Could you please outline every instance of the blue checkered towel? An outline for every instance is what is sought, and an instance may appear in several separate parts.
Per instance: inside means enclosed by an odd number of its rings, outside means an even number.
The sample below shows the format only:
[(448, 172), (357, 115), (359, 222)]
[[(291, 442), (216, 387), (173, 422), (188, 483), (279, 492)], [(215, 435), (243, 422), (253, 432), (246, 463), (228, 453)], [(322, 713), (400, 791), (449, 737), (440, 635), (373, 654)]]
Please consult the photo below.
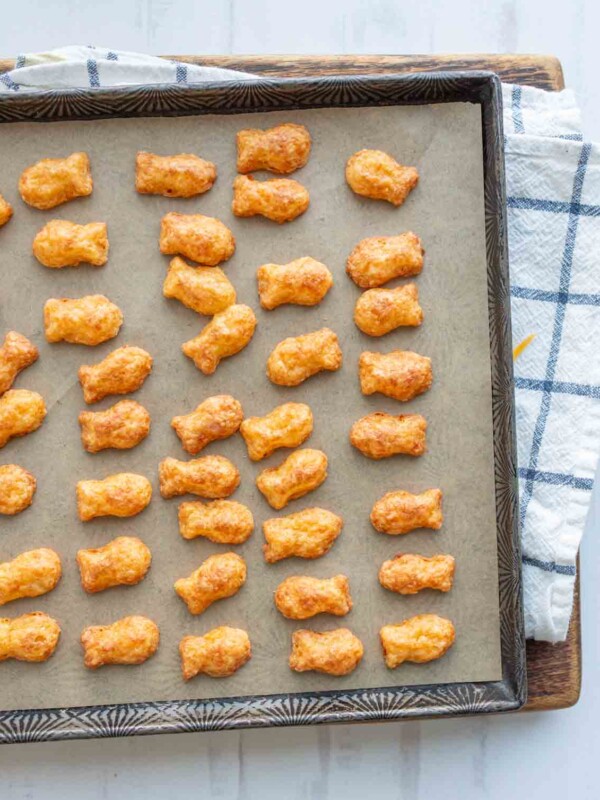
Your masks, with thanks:
[[(600, 445), (600, 347), (600, 291), (596, 267), (600, 254), (600, 153), (597, 147), (582, 141), (579, 113), (572, 92), (549, 93), (520, 86), (504, 86), (508, 207), (516, 381), (517, 425), (527, 637), (556, 642), (565, 639), (572, 607), (576, 556), (587, 514)], [(0, 76), (0, 92), (145, 83), (191, 83), (252, 75), (189, 65), (148, 56), (80, 46), (17, 58), (17, 69)]]
[(0, 75), (0, 92), (29, 91), (78, 87), (118, 86), (154, 83), (176, 83), (181, 84), (234, 79), (250, 79), (256, 76), (245, 73), (213, 67), (201, 67), (180, 62), (131, 52), (115, 51), (89, 46), (69, 46), (51, 51), (17, 56), (15, 69)]
[(549, 93), (521, 86), (503, 86), (513, 331), (517, 412), (517, 428), (527, 636), (557, 642), (566, 636), (572, 606), (576, 557), (589, 505), (600, 445), (600, 285), (600, 148), (582, 140), (580, 115), (572, 92)]

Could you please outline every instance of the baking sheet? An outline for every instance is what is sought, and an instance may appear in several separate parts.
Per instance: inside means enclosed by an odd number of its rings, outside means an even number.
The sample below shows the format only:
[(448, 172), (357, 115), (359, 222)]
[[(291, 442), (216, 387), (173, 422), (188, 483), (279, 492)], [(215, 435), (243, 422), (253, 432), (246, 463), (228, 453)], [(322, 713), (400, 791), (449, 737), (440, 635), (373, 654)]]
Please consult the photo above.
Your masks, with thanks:
[[(64, 576), (56, 590), (43, 597), (11, 603), (2, 610), (9, 617), (39, 609), (58, 617), (64, 632), (57, 653), (44, 665), (0, 663), (0, 709), (39, 708), (501, 679), (496, 533), (480, 106), (457, 103), (428, 106), (321, 110), (251, 115), (0, 125), (0, 191), (15, 205), (15, 217), (0, 233), (0, 333), (16, 328), (40, 347), (40, 360), (21, 375), (14, 385), (42, 392), (50, 411), (40, 431), (9, 443), (0, 454), (0, 463), (18, 463), (35, 473), (39, 487), (32, 507), (14, 518), (0, 518), (0, 561), (41, 545), (55, 548), (63, 558)], [(289, 451), (279, 451), (261, 463), (250, 463), (241, 436), (211, 444), (204, 452), (228, 455), (240, 469), (243, 482), (233, 497), (251, 506), (257, 526), (253, 537), (237, 548), (180, 539), (177, 523), (177, 504), (186, 498), (163, 500), (158, 493), (157, 464), (166, 455), (188, 459), (169, 424), (172, 415), (190, 412), (205, 396), (228, 391), (242, 402), (246, 415), (262, 415), (286, 400), (309, 402), (315, 417), (315, 429), (306, 446), (324, 449), (329, 458), (329, 478), (317, 491), (274, 513), (253, 484), (260, 469), (280, 463)], [(230, 226), (238, 240), (236, 254), (224, 267), (242, 301), (254, 307), (259, 322), (254, 339), (242, 353), (222, 363), (214, 376), (204, 377), (180, 351), (181, 343), (199, 332), (207, 320), (162, 295), (162, 284), (169, 260), (157, 251), (161, 216), (171, 210), (217, 216)], [(283, 227), (259, 218), (240, 220), (230, 214), (231, 184), (235, 174), (235, 132), (242, 127), (263, 127), (285, 121), (303, 122), (312, 130), (313, 150), (307, 167), (293, 175), (311, 190), (311, 209), (302, 217)], [(359, 290), (345, 275), (345, 258), (360, 238), (412, 229), (423, 238), (426, 264), (417, 280), (426, 321), (419, 330), (400, 330), (378, 340), (365, 336), (355, 328), (351, 315)], [(85, 406), (76, 373), (81, 363), (94, 363), (121, 344), (141, 345), (154, 355), (154, 372), (135, 396), (152, 414), (151, 436), (132, 451), (87, 454), (80, 444), (77, 415)], [(327, 557), (312, 562), (297, 559), (266, 565), (262, 557), (262, 520), (314, 505), (327, 507), (345, 517), (344, 531)], [(95, 348), (44, 342), (41, 310), (47, 297), (73, 296), (102, 292), (122, 308), (126, 320), (118, 338)], [(92, 673), (83, 667), (79, 636), (85, 624), (105, 624), (128, 614), (147, 614), (159, 623), (162, 641), (157, 655), (140, 667), (108, 667)], [(139, 148), (161, 153), (195, 152), (218, 163), (219, 178), (209, 194), (187, 200), (137, 196), (134, 187), (134, 157)], [(40, 158), (64, 156), (78, 149), (91, 154), (94, 194), (45, 213), (23, 206), (16, 189), (21, 169)], [(360, 394), (356, 363), (362, 349), (386, 350), (409, 348), (433, 358), (433, 390), (407, 404)], [(118, 535), (139, 535), (153, 550), (152, 570), (140, 585), (87, 596), (80, 587), (74, 556), (80, 547), (98, 547)], [(34, 234), (51, 218), (107, 222), (111, 249), (107, 266), (48, 271), (30, 255)], [(457, 643), (441, 661), (386, 670), (377, 637), (380, 626), (425, 611), (449, 616), (457, 626)], [(418, 459), (367, 460), (347, 442), (352, 421), (375, 410), (424, 413), (428, 420), (428, 454)], [(326, 326), (339, 333), (345, 365), (293, 388), (274, 387), (264, 375), (267, 355), (280, 339)], [(307, 254), (329, 265), (336, 284), (322, 304), (314, 308), (285, 306), (267, 313), (258, 305), (255, 271), (264, 262), (282, 263)], [(177, 645), (183, 634), (201, 634), (222, 623), (247, 628), (253, 644), (253, 659), (237, 674), (221, 682), (203, 676), (185, 684), (181, 678)], [(363, 147), (386, 149), (419, 169), (421, 183), (401, 208), (356, 197), (344, 183), (344, 164), (349, 154)], [(365, 657), (357, 670), (344, 678), (292, 673), (287, 665), (292, 630), (302, 627), (325, 630), (347, 625), (365, 642)], [(327, 577), (341, 572), (348, 574), (355, 607), (346, 618), (320, 617), (299, 623), (286, 620), (273, 608), (272, 593), (282, 579), (295, 573)], [(151, 505), (136, 518), (77, 521), (74, 483), (81, 478), (100, 478), (123, 470), (148, 475), (156, 492)], [(172, 582), (194, 570), (209, 554), (234, 549), (248, 561), (248, 581), (239, 594), (193, 618), (173, 591)], [(418, 491), (435, 485), (444, 489), (444, 528), (393, 537), (375, 533), (368, 520), (372, 502), (396, 487)], [(448, 596), (430, 592), (403, 598), (380, 588), (376, 575), (381, 562), (398, 552), (451, 553), (458, 559), (455, 586)], [(108, 398), (90, 408), (103, 410), (119, 398)]]

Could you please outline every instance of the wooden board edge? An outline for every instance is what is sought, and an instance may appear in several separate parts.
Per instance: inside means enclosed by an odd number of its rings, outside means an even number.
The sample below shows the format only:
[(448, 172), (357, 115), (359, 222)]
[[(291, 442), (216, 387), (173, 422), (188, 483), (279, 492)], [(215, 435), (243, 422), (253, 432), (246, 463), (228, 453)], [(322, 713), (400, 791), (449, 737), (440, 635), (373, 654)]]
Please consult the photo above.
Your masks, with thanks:
[(560, 62), (556, 57), (548, 55), (476, 54), (397, 55), (387, 54), (383, 55), (315, 55), (223, 56), (213, 57), (183, 56), (168, 56), (188, 63), (209, 64), (235, 69), (282, 75), (299, 75), (308, 68), (318, 67), (320, 74), (357, 74), (365, 72), (423, 71), (473, 69), (487, 69), (499, 73), (509, 81), (512, 73), (518, 74), (520, 82), (535, 84), (541, 78), (548, 88), (559, 89), (564, 88), (564, 79)]
[(581, 614), (580, 582), (579, 577), (580, 565), (578, 556), (577, 563), (577, 576), (575, 584), (573, 603), (573, 610), (566, 641), (555, 644), (527, 640), (527, 661), (529, 688), (528, 701), (522, 710), (529, 711), (554, 710), (572, 707), (578, 702), (581, 693), (582, 675)]
[[(557, 90), (565, 87), (560, 61), (555, 56), (527, 54), (522, 55), (502, 54), (442, 54), (432, 55), (264, 55), (195, 56), (191, 55), (163, 56), (187, 63), (217, 66), (245, 71), (283, 76), (298, 76), (317, 69), (320, 74), (332, 75), (337, 73), (356, 74), (368, 72), (421, 71), (469, 69), (489, 69), (498, 73), (506, 81), (514, 80), (531, 85), (540, 85)], [(0, 58), (0, 73), (14, 68), (14, 59)]]

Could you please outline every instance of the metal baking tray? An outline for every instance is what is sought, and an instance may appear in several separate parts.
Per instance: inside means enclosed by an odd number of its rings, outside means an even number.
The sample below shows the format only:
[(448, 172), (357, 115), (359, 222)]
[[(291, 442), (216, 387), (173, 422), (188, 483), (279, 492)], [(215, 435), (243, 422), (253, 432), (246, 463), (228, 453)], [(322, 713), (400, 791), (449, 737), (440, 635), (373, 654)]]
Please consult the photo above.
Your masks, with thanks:
[[(0, 233), (0, 276), (5, 287), (0, 305), (0, 328), (14, 327), (32, 338), (43, 352), (39, 362), (21, 376), (17, 385), (40, 390), (51, 406), (48, 428), (6, 446), (1, 460), (22, 463), (42, 480), (34, 506), (15, 519), (0, 522), (0, 560), (35, 546), (54, 546), (63, 557), (65, 576), (53, 594), (7, 607), (7, 616), (40, 608), (60, 620), (64, 635), (55, 656), (45, 665), (0, 664), (0, 742), (14, 742), (234, 728), (394, 719), (506, 711), (521, 707), (526, 697), (525, 652), (522, 612), (500, 82), (491, 72), (235, 81), (197, 86), (150, 86), (45, 92), (0, 99), (0, 190), (16, 207), (15, 219)], [(240, 551), (249, 564), (248, 589), (193, 621), (171, 591), (172, 578), (186, 574), (218, 547), (178, 540), (175, 504), (156, 495), (148, 511), (128, 522), (106, 520), (90, 528), (75, 520), (72, 476), (95, 477), (127, 469), (149, 475), (156, 489), (156, 463), (164, 455), (186, 458), (167, 423), (171, 416), (191, 410), (203, 397), (225, 390), (240, 398), (247, 414), (262, 414), (283, 400), (306, 400), (315, 410), (315, 432), (306, 446), (322, 447), (330, 456), (330, 478), (321, 490), (280, 512), (286, 513), (321, 504), (344, 515), (346, 528), (330, 555), (316, 562), (288, 561), (270, 568), (262, 563), (260, 521), (274, 514), (255, 491), (253, 478), (263, 466), (281, 462), (283, 450), (258, 466), (247, 462), (241, 442), (214, 443), (208, 450), (230, 456), (242, 471), (241, 500), (251, 506), (257, 523), (255, 534)], [(239, 252), (223, 266), (244, 301), (260, 314), (257, 335), (251, 346), (205, 379), (179, 353), (176, 345), (198, 332), (204, 320), (160, 296), (165, 260), (157, 251), (158, 220), (170, 209), (220, 216), (235, 232)], [(301, 219), (282, 227), (264, 220), (237, 220), (229, 213), (230, 179), (235, 173), (235, 129), (289, 120), (307, 123), (315, 143), (309, 166), (292, 176), (310, 186), (312, 207)], [(418, 332), (397, 331), (377, 341), (358, 334), (351, 320), (357, 290), (343, 273), (350, 243), (376, 233), (391, 233), (412, 227), (422, 236), (427, 253), (424, 274), (417, 279), (427, 320)], [(75, 415), (83, 405), (75, 377), (78, 363), (94, 363), (117, 345), (140, 344), (159, 356), (155, 372), (139, 395), (153, 415), (152, 437), (130, 453), (82, 454)], [(118, 339), (93, 350), (44, 343), (39, 298), (53, 295), (76, 296), (100, 290), (123, 306), (126, 323)], [(156, 659), (139, 668), (109, 668), (85, 676), (77, 641), (82, 619), (94, 623), (145, 612), (159, 618), (163, 640)], [(217, 162), (221, 174), (213, 191), (192, 201), (137, 197), (133, 189), (133, 159), (136, 148), (197, 152)], [(107, 267), (47, 272), (33, 261), (26, 245), (40, 226), (54, 216), (82, 221), (107, 218), (112, 248)], [(398, 347), (434, 355), (434, 389), (408, 405), (359, 396), (355, 358), (362, 349), (388, 350)], [(65, 154), (76, 149), (91, 151), (95, 195), (43, 214), (24, 207), (15, 191), (19, 171), (37, 158)], [(73, 558), (77, 548), (102, 544), (122, 532), (140, 534), (155, 556), (150, 576), (138, 587), (83, 597)], [(346, 360), (340, 374), (320, 376), (293, 390), (274, 389), (264, 377), (264, 358), (279, 339), (325, 325), (338, 331)], [(347, 442), (347, 429), (360, 414), (379, 410), (423, 412), (430, 422), (430, 453), (418, 461), (394, 459), (368, 464)], [(417, 160), (423, 175), (419, 189), (400, 210), (354, 197), (345, 186), (342, 167), (349, 153), (369, 145)], [(254, 274), (259, 263), (286, 260), (311, 253), (331, 267), (336, 284), (320, 308), (258, 311)], [(221, 682), (205, 678), (185, 684), (179, 679), (175, 642), (183, 635), (227, 623), (249, 628), (255, 657), (238, 675)], [(385, 671), (377, 643), (378, 626), (427, 610), (449, 615), (457, 622), (457, 645), (440, 661)], [(287, 574), (329, 575), (341, 571), (354, 578), (355, 609), (348, 618), (295, 624), (276, 616), (270, 593)], [(365, 662), (347, 678), (288, 674), (286, 659), (293, 627), (331, 628), (342, 625), (358, 631), (366, 646)], [(436, 484), (446, 489), (447, 522), (441, 534), (423, 531), (395, 540), (370, 531), (367, 510), (383, 491), (400, 486), (414, 490)], [(457, 585), (447, 598), (424, 593), (416, 598), (389, 597), (376, 583), (376, 565), (399, 550), (428, 553), (447, 551), (457, 555)], [(154, 293), (132, 306), (139, 280)]]

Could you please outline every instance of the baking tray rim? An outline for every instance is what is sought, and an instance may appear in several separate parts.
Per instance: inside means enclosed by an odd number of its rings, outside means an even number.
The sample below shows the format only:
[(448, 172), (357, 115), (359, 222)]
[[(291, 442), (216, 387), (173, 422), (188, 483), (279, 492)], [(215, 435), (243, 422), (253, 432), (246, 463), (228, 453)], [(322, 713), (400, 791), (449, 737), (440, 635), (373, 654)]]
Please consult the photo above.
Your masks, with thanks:
[(518, 710), (527, 700), (518, 501), (506, 216), (501, 84), (495, 73), (484, 71), (455, 71), (405, 74), (292, 78), (262, 78), (191, 85), (145, 85), (124, 87), (56, 90), (0, 97), (0, 122), (88, 120), (107, 118), (249, 113), (301, 109), (469, 102), (482, 106), (485, 214), (497, 528), (502, 679), (494, 682), (456, 683), (237, 697), (202, 700), (184, 700), (45, 709), (0, 711), (0, 743), (9, 743), (259, 727), (386, 720), (491, 713)]

